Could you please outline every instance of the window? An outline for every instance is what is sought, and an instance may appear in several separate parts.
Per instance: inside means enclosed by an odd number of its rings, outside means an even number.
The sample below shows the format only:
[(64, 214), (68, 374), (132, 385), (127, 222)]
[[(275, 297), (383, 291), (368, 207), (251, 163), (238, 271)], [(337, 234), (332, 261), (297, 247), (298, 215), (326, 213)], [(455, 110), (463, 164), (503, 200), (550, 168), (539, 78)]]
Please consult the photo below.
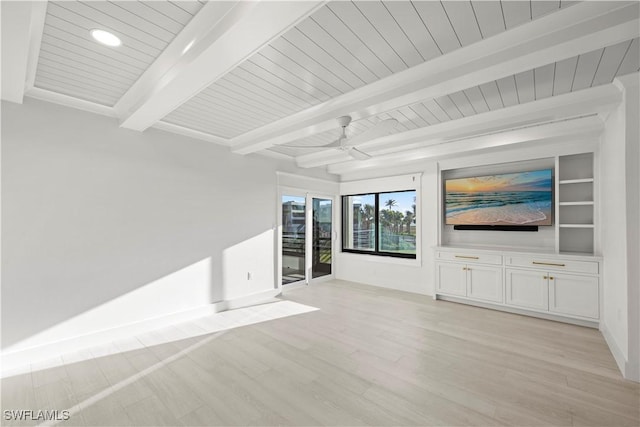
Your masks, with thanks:
[(416, 190), (405, 191), (376, 193), (342, 196), (343, 213), (343, 252), (349, 252), (416, 259)]

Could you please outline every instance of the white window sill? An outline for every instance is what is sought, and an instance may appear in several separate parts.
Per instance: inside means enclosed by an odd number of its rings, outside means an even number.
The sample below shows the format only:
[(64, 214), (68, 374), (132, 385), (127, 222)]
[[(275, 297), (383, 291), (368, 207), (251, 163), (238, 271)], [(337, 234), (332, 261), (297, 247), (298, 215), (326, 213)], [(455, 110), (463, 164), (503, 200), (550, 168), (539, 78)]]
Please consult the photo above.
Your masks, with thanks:
[(416, 254), (416, 259), (401, 258), (397, 257), (375, 255), (345, 252), (339, 252), (338, 256), (346, 260), (353, 260), (387, 264), (404, 265), (414, 267), (421, 267), (421, 258), (420, 253)]

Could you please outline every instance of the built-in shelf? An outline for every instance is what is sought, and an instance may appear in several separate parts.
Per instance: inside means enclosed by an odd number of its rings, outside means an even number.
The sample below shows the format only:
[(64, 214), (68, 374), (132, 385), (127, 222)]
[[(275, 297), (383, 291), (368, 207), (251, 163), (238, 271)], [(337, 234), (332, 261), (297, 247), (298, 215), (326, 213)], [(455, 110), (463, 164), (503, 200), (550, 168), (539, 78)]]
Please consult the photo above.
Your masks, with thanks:
[(570, 184), (589, 183), (593, 183), (595, 179), (591, 178), (584, 178), (582, 179), (578, 179), (562, 180), (558, 182), (561, 185), (566, 184)]
[(494, 246), (510, 247), (514, 250), (524, 247), (531, 251), (538, 250), (566, 254), (577, 253), (585, 255), (592, 255), (600, 253), (598, 232), (599, 224), (598, 195), (596, 183), (598, 179), (593, 152), (580, 152), (573, 154), (558, 155), (553, 158), (535, 159), (519, 162), (455, 169), (443, 170), (441, 176), (442, 181), (468, 176), (483, 176), (522, 170), (536, 170), (553, 169), (553, 202), (551, 210), (552, 227), (539, 226), (536, 232), (519, 235), (500, 231), (455, 230), (452, 226), (442, 225), (440, 243), (444, 246), (455, 246), (464, 245), (489, 247)]
[(594, 202), (592, 201), (577, 201), (573, 202), (560, 202), (559, 205), (562, 206), (581, 206), (594, 205)]
[(558, 217), (557, 227), (557, 249), (560, 253), (567, 252), (575, 252), (593, 254), (596, 250), (596, 227), (597, 219), (596, 214), (595, 173), (593, 153), (580, 153), (572, 155), (559, 156), (557, 166), (557, 184), (558, 200), (556, 213)]

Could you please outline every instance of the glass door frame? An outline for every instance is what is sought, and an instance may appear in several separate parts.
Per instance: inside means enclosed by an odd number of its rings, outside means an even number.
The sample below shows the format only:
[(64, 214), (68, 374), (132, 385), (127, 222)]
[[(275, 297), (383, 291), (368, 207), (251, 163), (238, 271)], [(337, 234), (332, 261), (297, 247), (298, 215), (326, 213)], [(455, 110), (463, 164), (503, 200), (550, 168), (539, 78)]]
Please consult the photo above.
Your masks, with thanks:
[[(277, 242), (276, 246), (277, 254), (276, 272), (277, 288), (281, 290), (286, 289), (293, 289), (298, 287), (321, 282), (335, 278), (336, 245), (338, 233), (336, 215), (336, 204), (337, 196), (330, 194), (326, 194), (306, 191), (298, 188), (283, 186), (279, 186), (278, 191), (277, 214)], [(283, 229), (282, 216), (283, 212), (282, 205), (282, 196), (305, 197), (305, 279), (285, 285), (282, 284), (283, 273), (282, 272), (283, 260), (282, 247)], [(332, 222), (331, 245), (331, 274), (313, 279), (311, 273), (312, 265), (313, 235), (313, 198), (327, 200), (331, 200), (332, 204)]]
[[(335, 197), (318, 193), (307, 193), (307, 197), (306, 201), (308, 208), (306, 212), (306, 223), (312, 225), (308, 229), (306, 235), (306, 253), (308, 256), (305, 255), (306, 277), (308, 283), (317, 283), (335, 278), (334, 262), (336, 254), (336, 244), (337, 238), (335, 209), (336, 203)], [(313, 199), (330, 200), (331, 204), (331, 262), (330, 266), (332, 273), (315, 278), (313, 278), (313, 218)]]

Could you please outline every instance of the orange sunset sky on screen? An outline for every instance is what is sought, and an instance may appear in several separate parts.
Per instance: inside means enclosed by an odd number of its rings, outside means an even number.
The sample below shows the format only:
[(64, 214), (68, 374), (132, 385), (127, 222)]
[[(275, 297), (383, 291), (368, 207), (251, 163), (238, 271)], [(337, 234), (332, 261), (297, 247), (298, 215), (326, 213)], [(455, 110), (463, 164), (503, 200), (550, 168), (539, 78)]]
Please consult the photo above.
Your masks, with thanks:
[(551, 187), (551, 170), (541, 170), (528, 172), (487, 176), (455, 179), (446, 180), (446, 192), (485, 192), (508, 191), (549, 191)]
[(446, 190), (452, 192), (487, 192), (503, 190), (509, 183), (504, 181), (498, 182), (493, 181), (491, 182), (487, 182), (478, 178), (469, 178), (467, 179), (460, 179), (447, 181), (446, 186)]

